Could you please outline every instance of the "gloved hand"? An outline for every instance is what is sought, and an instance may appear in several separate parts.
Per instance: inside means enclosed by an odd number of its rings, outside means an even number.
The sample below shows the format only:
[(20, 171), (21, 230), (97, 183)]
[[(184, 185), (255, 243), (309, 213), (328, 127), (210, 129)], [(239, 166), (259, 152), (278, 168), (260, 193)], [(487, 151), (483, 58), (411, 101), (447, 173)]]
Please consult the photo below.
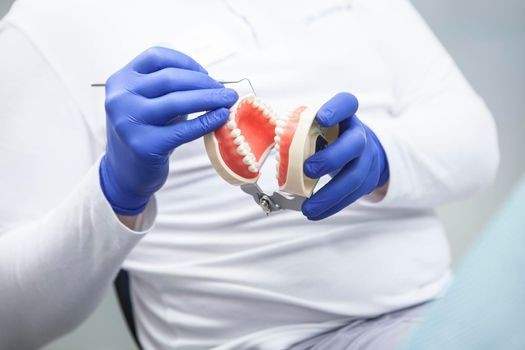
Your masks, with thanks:
[[(145, 51), (122, 69), (110, 77), (106, 84), (107, 148), (100, 165), (100, 181), (104, 194), (116, 213), (124, 215), (135, 215), (143, 211), (151, 196), (164, 185), (168, 174), (169, 158), (172, 151), (179, 146), (213, 131), (227, 121), (230, 108), (239, 97), (234, 90), (228, 89), (210, 77), (204, 69), (193, 59), (179, 52), (169, 49), (156, 47)], [(209, 111), (201, 116), (192, 120), (187, 120), (186, 114)]]
[(316, 153), (306, 160), (304, 164), (304, 173), (311, 178), (318, 178), (324, 175), (336, 173), (334, 177), (311, 197), (303, 203), (302, 212), (310, 220), (321, 220), (335, 214), (360, 198), (372, 192), (377, 188), (382, 186), (389, 180), (389, 169), (386, 155), (380, 142), (374, 133), (355, 116), (358, 106), (358, 101), (354, 96), (348, 93), (339, 93), (321, 107), (317, 114), (316, 119), (321, 126), (332, 126), (339, 123), (340, 129), (340, 135), (338, 139), (324, 149)]

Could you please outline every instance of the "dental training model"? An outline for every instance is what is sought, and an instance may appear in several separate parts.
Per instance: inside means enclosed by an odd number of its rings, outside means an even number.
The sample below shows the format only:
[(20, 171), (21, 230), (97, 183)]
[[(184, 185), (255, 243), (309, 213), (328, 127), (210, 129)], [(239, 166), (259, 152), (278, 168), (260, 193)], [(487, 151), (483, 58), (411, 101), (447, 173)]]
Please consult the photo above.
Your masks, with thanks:
[(252, 95), (240, 100), (231, 110), (228, 122), (213, 133), (208, 134), (204, 138), (207, 153), (213, 165), (220, 176), (232, 185), (241, 185), (247, 183), (254, 183), (258, 180), (260, 166), (268, 155), (274, 144), (276, 118), (273, 112), (268, 106), (264, 105)]
[[(220, 176), (229, 183), (235, 185), (240, 185), (242, 190), (253, 196), (256, 201), (266, 213), (282, 209), (300, 210), (302, 202), (311, 195), (318, 179), (312, 179), (303, 174), (303, 163), (307, 158), (333, 141), (338, 135), (338, 127), (324, 128), (319, 126), (315, 121), (315, 110), (302, 106), (297, 108), (287, 115), (279, 117), (266, 105), (253, 95), (249, 95), (239, 100), (231, 110), (228, 122), (214, 132), (206, 135), (204, 139), (206, 150), (212, 164)], [(257, 181), (260, 175), (260, 169), (273, 147), (277, 152), (277, 163), (276, 174), (280, 191), (276, 192), (271, 196), (264, 194), (257, 185)]]

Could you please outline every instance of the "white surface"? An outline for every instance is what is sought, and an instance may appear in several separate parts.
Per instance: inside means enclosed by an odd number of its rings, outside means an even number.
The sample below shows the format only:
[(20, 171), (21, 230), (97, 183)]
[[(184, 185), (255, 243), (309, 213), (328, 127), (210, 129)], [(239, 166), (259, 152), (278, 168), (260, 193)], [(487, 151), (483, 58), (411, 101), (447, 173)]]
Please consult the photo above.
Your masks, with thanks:
[[(120, 223), (100, 190), (98, 178), (98, 167), (96, 163), (69, 196), (59, 205), (37, 219), (21, 222), (9, 221), (9, 214), (16, 213), (18, 206), (7, 207), (4, 201), (1, 208), (0, 247), (0, 346), (4, 350), (35, 349), (75, 328), (92, 313), (113, 280), (122, 262), (132, 249), (143, 236), (143, 232), (133, 232)], [(151, 227), (155, 216), (154, 200), (145, 213), (147, 228)], [(14, 181), (4, 175), (2, 185), (10, 185)], [(5, 165), (6, 152), (1, 150), (1, 165)], [(0, 140), (5, 141), (5, 134), (0, 132)], [(33, 173), (33, 181), (36, 174), (35, 169), (27, 169)], [(19, 188), (19, 195), (29, 195)], [(28, 155), (18, 154), (23, 158)], [(22, 186), (23, 181), (16, 181)], [(3, 187), (2, 192), (9, 192)], [(31, 177), (26, 175), (24, 181)]]

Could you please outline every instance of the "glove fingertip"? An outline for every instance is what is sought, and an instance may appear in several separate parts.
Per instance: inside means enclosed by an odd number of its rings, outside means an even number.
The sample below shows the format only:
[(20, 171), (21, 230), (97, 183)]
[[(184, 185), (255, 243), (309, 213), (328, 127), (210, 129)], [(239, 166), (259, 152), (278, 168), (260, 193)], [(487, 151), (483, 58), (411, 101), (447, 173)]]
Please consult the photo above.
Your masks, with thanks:
[(229, 114), (229, 110), (225, 108), (221, 108), (210, 112), (205, 116), (208, 121), (208, 126), (209, 132), (213, 131), (221, 126), (227, 121)]
[(312, 221), (316, 221), (316, 218), (319, 213), (317, 211), (316, 207), (312, 202), (311, 204), (310, 199), (308, 199), (301, 205), (301, 210), (303, 214), (308, 220)]
[(303, 171), (305, 175), (311, 178), (316, 178), (317, 175), (315, 167), (313, 167), (307, 160), (303, 166)]
[(230, 112), (229, 109), (225, 108), (221, 108), (217, 110), (216, 109), (217, 118), (221, 119), (222, 120), (226, 120), (229, 116)]
[(301, 210), (304, 216), (305, 216), (309, 221), (312, 216), (311, 209), (304, 204), (303, 203)]
[(317, 113), (316, 118), (317, 122), (322, 126), (324, 127), (328, 127), (332, 126), (332, 122), (331, 121), (333, 114), (332, 110), (326, 109), (322, 109)]
[(308, 219), (306, 220), (313, 221), (318, 221), (322, 219), (322, 217), (316, 216), (310, 212), (308, 211), (303, 211), (303, 215)]
[(223, 94), (226, 104), (229, 106), (231, 106), (236, 103), (236, 102), (239, 98), (239, 97), (238, 93), (234, 90), (229, 88), (224, 88), (224, 96)]

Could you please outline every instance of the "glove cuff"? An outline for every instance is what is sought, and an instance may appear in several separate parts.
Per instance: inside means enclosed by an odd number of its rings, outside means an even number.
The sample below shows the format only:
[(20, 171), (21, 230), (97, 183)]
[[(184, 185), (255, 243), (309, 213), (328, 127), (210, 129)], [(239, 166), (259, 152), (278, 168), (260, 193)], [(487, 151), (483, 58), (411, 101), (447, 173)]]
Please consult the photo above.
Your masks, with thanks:
[[(106, 157), (106, 155), (104, 155), (101, 160), (99, 168), (99, 176), (101, 189), (104, 195), (116, 214), (127, 216), (134, 216), (143, 212), (149, 201), (150, 197), (145, 198), (141, 197), (123, 195), (116, 185), (114, 185), (110, 179)], [(124, 206), (122, 203), (131, 204)]]

